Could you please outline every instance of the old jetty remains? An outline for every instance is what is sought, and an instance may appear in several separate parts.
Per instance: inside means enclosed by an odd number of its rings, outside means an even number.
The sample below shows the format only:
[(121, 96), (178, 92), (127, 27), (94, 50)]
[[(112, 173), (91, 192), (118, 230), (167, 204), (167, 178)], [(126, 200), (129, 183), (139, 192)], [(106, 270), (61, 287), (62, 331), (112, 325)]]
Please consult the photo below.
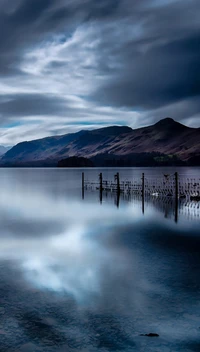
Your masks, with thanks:
[(134, 178), (130, 180), (121, 180), (120, 176), (118, 171), (113, 177), (113, 180), (105, 180), (102, 173), (99, 174), (98, 180), (86, 180), (83, 172), (82, 176), (82, 189), (83, 195), (85, 190), (99, 190), (102, 198), (102, 192), (114, 192), (118, 194), (136, 194), (141, 195), (143, 199), (145, 196), (160, 197), (171, 197), (175, 199), (184, 198), (188, 200), (196, 201), (200, 201), (200, 178), (191, 175), (187, 176), (179, 174), (176, 172), (173, 174), (163, 174), (159, 176), (146, 176), (142, 173), (141, 177)]

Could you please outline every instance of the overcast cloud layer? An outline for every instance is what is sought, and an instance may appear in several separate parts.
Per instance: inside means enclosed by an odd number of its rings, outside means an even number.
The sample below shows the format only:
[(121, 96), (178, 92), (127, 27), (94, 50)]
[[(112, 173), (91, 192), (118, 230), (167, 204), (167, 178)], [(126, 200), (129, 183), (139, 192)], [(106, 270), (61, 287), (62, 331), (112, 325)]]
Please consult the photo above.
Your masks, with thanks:
[(12, 145), (23, 140), (29, 140), (55, 134), (62, 134), (86, 128), (94, 128), (114, 124), (125, 124), (134, 128), (154, 123), (160, 119), (169, 116), (190, 126), (200, 127), (200, 71), (199, 67), (200, 57), (200, 0), (12, 0), (0, 0), (0, 144)]

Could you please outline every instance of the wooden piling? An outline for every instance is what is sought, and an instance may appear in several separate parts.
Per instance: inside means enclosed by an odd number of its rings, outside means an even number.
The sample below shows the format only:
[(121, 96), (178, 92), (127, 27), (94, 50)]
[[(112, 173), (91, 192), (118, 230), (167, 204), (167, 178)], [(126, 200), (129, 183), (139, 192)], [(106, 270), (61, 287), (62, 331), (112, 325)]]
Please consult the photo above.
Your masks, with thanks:
[(179, 188), (178, 185), (178, 174), (179, 173), (175, 172), (175, 198), (179, 199), (178, 198), (179, 189), (177, 188)]
[(119, 172), (117, 172), (116, 176), (115, 174), (115, 179), (117, 182), (117, 193), (120, 194), (120, 190), (121, 192), (120, 187), (120, 181)]
[(178, 203), (179, 191), (179, 187), (178, 174), (176, 171), (174, 177), (175, 175), (175, 222), (178, 222)]
[(82, 199), (84, 199), (84, 189), (85, 187), (84, 182), (85, 184), (84, 179), (84, 172), (82, 172)]
[(145, 190), (145, 182), (144, 173), (142, 173), (142, 196), (144, 196)]
[(100, 199), (100, 203), (102, 203), (102, 199), (103, 187), (103, 177), (101, 172), (99, 175), (99, 191)]
[(145, 184), (144, 173), (142, 173), (142, 212), (144, 215), (144, 203), (145, 189)]

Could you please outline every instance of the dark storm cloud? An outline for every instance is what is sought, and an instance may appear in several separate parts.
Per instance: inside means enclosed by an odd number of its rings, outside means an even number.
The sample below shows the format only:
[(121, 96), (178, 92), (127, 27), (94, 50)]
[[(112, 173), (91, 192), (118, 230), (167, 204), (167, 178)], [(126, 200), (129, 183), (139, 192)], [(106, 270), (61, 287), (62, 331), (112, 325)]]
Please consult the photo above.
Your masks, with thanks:
[(16, 0), (16, 4), (9, 7), (4, 0), (0, 2), (0, 49), (1, 53), (0, 58), (0, 74), (12, 75), (18, 72), (19, 68), (18, 67), (24, 53), (42, 41), (51, 40), (51, 37), (55, 35), (64, 33), (66, 37), (70, 36), (79, 25), (85, 21), (95, 20), (102, 17), (106, 17), (114, 11), (119, 3), (120, 0), (104, 0), (100, 2), (96, 0), (90, 0), (83, 2), (79, 0), (74, 0), (73, 2), (61, 0), (22, 0), (18, 1)]
[(15, 48), (19, 44), (29, 40), (35, 41), (39, 40), (38, 35), (43, 36), (47, 33), (55, 33), (67, 27), (67, 25), (72, 24), (74, 19), (79, 18), (79, 23), (91, 19), (97, 19), (100, 17), (106, 17), (116, 9), (119, 3), (119, 0), (107, 0), (100, 1), (94, 0), (90, 0), (83, 2), (79, 0), (70, 1), (58, 0), (59, 1), (51, 0), (23, 0), (19, 1), (16, 1), (16, 6), (9, 11), (9, 7), (2, 0), (0, 3), (1, 11), (0, 20), (0, 26), (1, 30), (0, 35), (0, 44), (6, 51), (12, 44)]
[(9, 67), (12, 71), (13, 66), (18, 64), (23, 54), (23, 51), (27, 49), (37, 41), (41, 39), (45, 34), (43, 31), (44, 24), (39, 21), (45, 20), (45, 16), (44, 12), (48, 10), (50, 6), (53, 2), (53, 0), (36, 0), (32, 1), (30, 0), (26, 1), (16, 1), (16, 6), (10, 12), (6, 5), (4, 10), (5, 3), (3, 2), (0, 3), (1, 12), (0, 17), (0, 48), (1, 52), (0, 59), (0, 72), (6, 70), (8, 71)]
[[(164, 117), (167, 112), (172, 113), (171, 117), (191, 125), (200, 126), (200, 119), (197, 101), (200, 93), (200, 72), (199, 68), (200, 54), (200, 23), (199, 19), (200, 5), (198, 0), (143, 0), (137, 1), (121, 0), (16, 0), (10, 4), (5, 0), (0, 1), (0, 125), (5, 123), (5, 119), (12, 117), (18, 121), (21, 117), (29, 119), (31, 115), (43, 117), (43, 122), (46, 115), (61, 117), (65, 116), (67, 125), (69, 119), (74, 119), (74, 130), (82, 108), (84, 118), (87, 109), (88, 122), (92, 127), (96, 122), (96, 109), (99, 117), (101, 109), (109, 108), (114, 120), (117, 115), (116, 123), (120, 121), (133, 127), (149, 124)], [(52, 123), (51, 130), (60, 130), (55, 119)], [(102, 110), (102, 123), (110, 124)], [(46, 136), (50, 130), (50, 125), (46, 130)], [(20, 131), (14, 132), (18, 136)]]
[(70, 108), (67, 105), (67, 101), (61, 98), (52, 95), (32, 94), (15, 94), (17, 95), (11, 94), (13, 95), (6, 95), (5, 99), (0, 98), (0, 111), (4, 117), (14, 117), (19, 116), (17, 117), (23, 116), (21, 117), (32, 115), (56, 115), (59, 110), (59, 114), (69, 112)]
[(35, 22), (38, 18), (42, 16), (44, 12), (45, 11), (53, 4), (54, 0), (34, 0), (34, 2), (29, 0), (30, 1), (22, 1), (20, 6), (17, 9), (14, 14), (13, 18), (13, 22), (15, 25), (19, 25), (22, 23), (24, 25), (31, 22)]
[(120, 54), (118, 59), (123, 65), (123, 69), (117, 71), (109, 81), (96, 92), (97, 97), (100, 97), (101, 101), (107, 104), (110, 102), (119, 106), (128, 106), (138, 108), (155, 108), (187, 98), (196, 96), (200, 94), (200, 72), (199, 68), (200, 56), (200, 35), (194, 35), (193, 37), (172, 41), (167, 44), (154, 47), (144, 54), (139, 54), (136, 50), (133, 42), (128, 49)]

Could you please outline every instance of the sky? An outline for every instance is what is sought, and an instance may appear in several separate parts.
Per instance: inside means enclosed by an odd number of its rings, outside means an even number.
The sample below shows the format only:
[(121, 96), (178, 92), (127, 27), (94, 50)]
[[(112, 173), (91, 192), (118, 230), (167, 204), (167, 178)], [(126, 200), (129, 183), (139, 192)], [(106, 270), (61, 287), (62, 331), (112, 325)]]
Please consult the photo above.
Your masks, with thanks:
[(200, 0), (0, 0), (0, 145), (13, 145), (21, 141), (74, 132), (83, 129), (91, 129), (111, 125), (126, 125), (136, 128), (152, 124), (165, 117), (171, 117), (180, 122), (192, 127), (200, 127), (200, 20)]

